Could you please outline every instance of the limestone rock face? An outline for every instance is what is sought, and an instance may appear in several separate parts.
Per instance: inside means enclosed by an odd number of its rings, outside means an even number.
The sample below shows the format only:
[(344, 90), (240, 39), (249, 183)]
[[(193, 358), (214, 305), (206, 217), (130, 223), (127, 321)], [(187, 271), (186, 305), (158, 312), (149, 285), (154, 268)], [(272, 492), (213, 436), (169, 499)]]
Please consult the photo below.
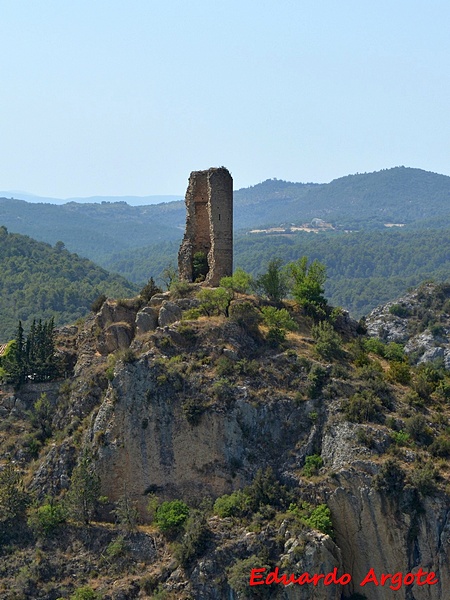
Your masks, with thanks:
[(133, 327), (127, 323), (115, 323), (106, 328), (105, 333), (105, 347), (107, 355), (118, 350), (125, 349), (129, 347), (134, 336)]
[(446, 368), (450, 370), (450, 286), (444, 284), (440, 285), (430, 283), (406, 294), (397, 300), (376, 308), (367, 316), (366, 323), (368, 335), (379, 337), (387, 342), (395, 342), (405, 344), (405, 352), (414, 358), (415, 363), (431, 362), (437, 359), (443, 359)]
[[(310, 408), (307, 402), (302, 407), (293, 409), (291, 402), (278, 400), (258, 407), (251, 404), (244, 388), (233, 391), (232, 407), (225, 411), (219, 407), (207, 409), (195, 423), (189, 422), (178, 379), (172, 381), (150, 355), (132, 364), (124, 365), (112, 382), (95, 420), (92, 431), (92, 439), (98, 437), (97, 433), (102, 431), (103, 444), (96, 448), (98, 456), (98, 468), (105, 494), (113, 500), (120, 498), (124, 484), (134, 500), (145, 508), (145, 491), (153, 490), (163, 497), (179, 497), (197, 499), (209, 494), (214, 497), (230, 492), (251, 480), (258, 468), (254, 458), (255, 446), (264, 451), (266, 457), (272, 457), (280, 463), (280, 469), (284, 463), (302, 461), (292, 451), (296, 440), (304, 439), (305, 443), (311, 436), (306, 415)], [(233, 475), (233, 464), (242, 465), (241, 473)]]
[(109, 324), (121, 322), (128, 323), (129, 325), (133, 325), (135, 320), (136, 311), (113, 300), (106, 300), (97, 314), (96, 319), (99, 326), (103, 328), (108, 326)]
[(159, 312), (158, 320), (160, 328), (171, 324), (181, 319), (182, 314), (182, 310), (173, 302), (168, 301), (164, 301)]
[(106, 300), (95, 317), (95, 322), (99, 332), (97, 335), (97, 349), (102, 355), (106, 355), (120, 349), (125, 349), (129, 347), (134, 337), (135, 331), (135, 324), (137, 309), (130, 305), (130, 306), (111, 300)]
[[(350, 597), (352, 593), (362, 593), (372, 600), (441, 600), (450, 587), (450, 506), (444, 494), (428, 498), (420, 497), (412, 487), (393, 494), (375, 489), (374, 479), (381, 467), (373, 459), (373, 452), (357, 440), (358, 425), (337, 420), (338, 401), (322, 401), (322, 416), (313, 423), (314, 401), (305, 401), (296, 407), (290, 400), (279, 398), (259, 404), (253, 403), (246, 387), (235, 388), (226, 405), (210, 404), (194, 422), (188, 418), (189, 408), (183, 402), (183, 385), (167, 371), (151, 351), (136, 362), (119, 366), (92, 425), (90, 437), (104, 494), (113, 502), (120, 498), (124, 489), (139, 508), (144, 519), (148, 493), (156, 493), (160, 499), (182, 498), (194, 502), (207, 496), (216, 497), (240, 488), (250, 482), (262, 461), (269, 461), (286, 479), (299, 485), (308, 501), (315, 503), (326, 501), (331, 510), (336, 539), (317, 533), (303, 542), (285, 526), (276, 532), (261, 531), (261, 543), (269, 547), (271, 537), (285, 540), (280, 560), (284, 573), (329, 573), (336, 567), (340, 574), (350, 573), (353, 581), (343, 589), (335, 585), (314, 587), (314, 597), (323, 600), (339, 600)], [(213, 575), (238, 557), (247, 558), (258, 546), (258, 538), (246, 533), (244, 537), (237, 534), (224, 546), (200, 559), (190, 575), (190, 583), (197, 596), (210, 600), (230, 597), (226, 586), (214, 581)], [(359, 585), (372, 567), (376, 574), (417, 571), (419, 565), (423, 570), (436, 572), (439, 585), (418, 587), (403, 586), (397, 591), (369, 584), (363, 589)], [(326, 468), (333, 470), (333, 484), (309, 484), (300, 476), (305, 457), (320, 451)], [(294, 586), (276, 588), (271, 597), (281, 600), (310, 600), (312, 587)], [(365, 425), (373, 439), (373, 448), (383, 454), (391, 442), (388, 435), (373, 425)], [(164, 586), (175, 592), (187, 585), (181, 571), (175, 569)]]
[(153, 307), (145, 307), (137, 313), (136, 318), (136, 323), (137, 333), (140, 334), (155, 330), (158, 325), (158, 311)]
[[(353, 469), (340, 471), (336, 478), (338, 486), (328, 499), (336, 532), (336, 543), (341, 550), (344, 570), (352, 574), (353, 582), (352, 591), (365, 594), (372, 600), (437, 600), (444, 597), (449, 588), (450, 540), (450, 509), (444, 498), (426, 499), (422, 508), (413, 504), (405, 491), (400, 496), (381, 494), (374, 489), (372, 477)], [(377, 587), (370, 583), (363, 587), (359, 585), (368, 572), (368, 567), (374, 569), (378, 579), (382, 573), (416, 572), (419, 566), (425, 571), (436, 573), (440, 583), (430, 586), (403, 586), (396, 592), (387, 586)]]

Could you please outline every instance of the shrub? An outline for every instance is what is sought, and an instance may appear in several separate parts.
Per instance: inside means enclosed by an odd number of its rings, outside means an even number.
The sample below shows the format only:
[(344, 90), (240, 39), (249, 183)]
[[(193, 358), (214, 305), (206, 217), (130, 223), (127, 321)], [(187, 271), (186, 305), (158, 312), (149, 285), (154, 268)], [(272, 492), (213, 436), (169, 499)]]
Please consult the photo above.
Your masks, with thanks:
[(387, 360), (392, 361), (399, 361), (397, 362), (405, 361), (406, 356), (405, 355), (404, 349), (402, 345), (395, 342), (391, 342), (386, 345), (384, 351), (384, 355)]
[(205, 315), (209, 316), (225, 314), (227, 317), (228, 313), (228, 309), (232, 298), (230, 291), (221, 287), (216, 288), (204, 288), (198, 293), (197, 297), (200, 302), (200, 308)]
[(346, 418), (350, 421), (357, 423), (361, 423), (369, 421), (379, 421), (381, 414), (381, 403), (378, 397), (370, 390), (364, 390), (361, 392), (355, 394), (343, 402), (343, 408)]
[(127, 349), (120, 350), (117, 352), (117, 356), (116, 360), (120, 360), (125, 364), (131, 364), (137, 360), (137, 357), (134, 351), (130, 348), (125, 348)]
[(395, 316), (397, 316), (401, 318), (406, 318), (410, 316), (411, 316), (411, 312), (409, 308), (400, 304), (392, 304), (389, 309), (389, 313)]
[(264, 306), (261, 310), (263, 316), (263, 320), (264, 324), (270, 328), (278, 328), (284, 330), (292, 330), (296, 329), (296, 324), (289, 314), (289, 312), (284, 308), (280, 309), (270, 306)]
[(425, 417), (421, 414), (416, 414), (405, 420), (405, 429), (415, 441), (420, 442), (426, 442), (429, 437), (429, 429)]
[(26, 509), (29, 503), (30, 498), (24, 488), (22, 478), (19, 472), (12, 463), (7, 463), (0, 472), (0, 522), (13, 522), (24, 519)]
[(100, 488), (100, 480), (95, 471), (91, 456), (86, 451), (82, 456), (79, 463), (72, 472), (70, 487), (66, 496), (66, 507), (70, 516), (77, 521), (82, 523), (89, 524), (95, 512), (99, 502)]
[(102, 307), (104, 303), (107, 299), (107, 297), (105, 294), (101, 294), (94, 300), (91, 306), (91, 311), (95, 313), (97, 313)]
[(93, 590), (90, 586), (84, 586), (79, 588), (71, 595), (69, 600), (101, 600), (101, 595)]
[(342, 351), (342, 340), (339, 334), (334, 329), (330, 323), (326, 321), (322, 321), (312, 327), (312, 336), (316, 341), (315, 350), (320, 356), (326, 360), (339, 357)]
[(315, 455), (310, 455), (306, 457), (305, 464), (303, 468), (303, 472), (305, 476), (310, 477), (317, 474), (323, 465), (323, 460), (320, 455), (314, 454)]
[(248, 301), (241, 302), (237, 301), (230, 305), (229, 310), (229, 316), (231, 320), (243, 327), (245, 327), (249, 330), (256, 330), (257, 326), (261, 320), (261, 315), (254, 305)]
[(249, 292), (252, 286), (253, 281), (251, 275), (247, 273), (241, 268), (237, 268), (231, 277), (225, 277), (220, 280), (220, 286), (225, 288), (230, 289), (236, 292), (245, 294)]
[(175, 279), (171, 281), (169, 289), (171, 293), (172, 298), (177, 299), (183, 298), (189, 295), (191, 288), (191, 286), (187, 281)]
[(403, 471), (396, 461), (392, 459), (388, 459), (381, 467), (380, 470), (374, 479), (374, 487), (379, 491), (385, 492), (390, 495), (399, 497), (404, 487), (405, 479), (405, 475)]
[(162, 503), (157, 509), (156, 514), (155, 523), (161, 531), (166, 532), (179, 528), (186, 520), (189, 514), (189, 508), (182, 500), (175, 500), (173, 501), (167, 501)]
[(311, 511), (310, 515), (304, 518), (304, 522), (312, 528), (322, 532), (330, 536), (334, 536), (333, 527), (331, 517), (331, 512), (326, 504), (320, 504)]
[(281, 507), (289, 505), (290, 495), (286, 488), (281, 484), (275, 475), (272, 468), (268, 467), (264, 471), (261, 467), (256, 474), (251, 485), (245, 488), (244, 492), (248, 499), (249, 508), (254, 512), (258, 510), (263, 506)]
[(154, 277), (150, 277), (148, 283), (143, 287), (139, 293), (139, 296), (147, 303), (154, 295), (162, 292), (162, 289), (158, 286), (156, 284), (153, 278)]
[(450, 456), (450, 435), (442, 434), (438, 436), (428, 448), (431, 454), (436, 457), (449, 458)]
[(252, 569), (264, 569), (270, 570), (269, 566), (264, 559), (256, 555), (253, 555), (245, 559), (236, 561), (234, 565), (228, 571), (227, 581), (233, 591), (237, 593), (238, 597), (243, 599), (260, 598), (270, 598), (272, 594), (271, 586), (267, 585), (261, 586), (249, 586), (249, 576)]
[(219, 377), (230, 375), (234, 372), (234, 363), (228, 357), (224, 356), (220, 356), (216, 362), (216, 372)]
[(383, 341), (378, 338), (371, 337), (364, 340), (364, 347), (367, 352), (370, 352), (382, 357), (386, 356), (385, 355), (385, 351), (386, 345)]
[(207, 274), (209, 270), (208, 258), (206, 253), (202, 251), (194, 252), (192, 263), (192, 278), (194, 282), (199, 282), (204, 281)]
[(309, 307), (324, 307), (327, 302), (323, 295), (324, 291), (323, 286), (326, 280), (326, 266), (315, 260), (308, 266), (308, 258), (304, 256), (294, 262), (287, 264), (286, 270), (292, 281), (292, 294), (296, 301), (302, 306)]
[(205, 405), (200, 401), (192, 399), (189, 399), (182, 403), (182, 409), (185, 416), (189, 424), (194, 426), (199, 424), (202, 416), (206, 409)]
[(311, 367), (311, 369), (308, 374), (307, 379), (307, 394), (309, 398), (313, 399), (317, 398), (320, 394), (327, 377), (327, 373), (324, 367), (320, 365), (316, 364)]
[(28, 519), (28, 524), (37, 536), (48, 536), (56, 530), (58, 526), (65, 522), (66, 518), (66, 512), (62, 504), (49, 497), (44, 505), (42, 505), (31, 509)]
[(134, 531), (137, 526), (139, 513), (134, 503), (130, 499), (126, 493), (120, 497), (116, 503), (116, 508), (112, 511), (116, 518), (117, 523), (127, 531)]
[(233, 400), (234, 396), (233, 392), (233, 388), (228, 380), (224, 378), (221, 378), (213, 383), (211, 387), (212, 392), (217, 399), (221, 401), (229, 401)]
[(387, 376), (390, 381), (396, 382), (403, 385), (408, 385), (411, 381), (411, 373), (410, 368), (408, 364), (404, 362), (395, 361), (390, 364), (389, 370)]
[(116, 559), (126, 554), (128, 548), (127, 547), (124, 537), (120, 535), (113, 540), (109, 543), (106, 549), (106, 554), (109, 559)]
[(410, 439), (411, 437), (409, 433), (402, 430), (398, 431), (399, 432), (394, 431), (390, 434), (394, 442), (399, 446), (405, 446), (409, 444), (410, 444)]
[(217, 499), (214, 504), (213, 510), (215, 514), (222, 518), (229, 517), (241, 516), (247, 512), (248, 508), (247, 496), (240, 490), (238, 490), (229, 495), (224, 495), (218, 498)]
[(436, 482), (438, 475), (436, 468), (430, 461), (425, 464), (415, 468), (410, 475), (411, 484), (424, 496), (433, 494), (436, 490)]

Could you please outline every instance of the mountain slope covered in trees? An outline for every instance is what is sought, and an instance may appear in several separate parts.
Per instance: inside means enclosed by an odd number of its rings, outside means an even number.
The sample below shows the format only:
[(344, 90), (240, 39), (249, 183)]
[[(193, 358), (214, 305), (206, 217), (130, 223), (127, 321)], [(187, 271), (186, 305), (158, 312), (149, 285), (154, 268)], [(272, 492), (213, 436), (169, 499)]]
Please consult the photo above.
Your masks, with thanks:
[(125, 296), (135, 293), (135, 288), (121, 276), (113, 275), (90, 261), (67, 251), (61, 242), (54, 247), (44, 243), (38, 242), (26, 236), (8, 233), (5, 227), (0, 227), (0, 315), (0, 342), (6, 342), (16, 331), (18, 320), (22, 321), (25, 329), (29, 329), (34, 318), (49, 319), (54, 316), (56, 325), (72, 322), (88, 312), (93, 301), (101, 294), (116, 296)]

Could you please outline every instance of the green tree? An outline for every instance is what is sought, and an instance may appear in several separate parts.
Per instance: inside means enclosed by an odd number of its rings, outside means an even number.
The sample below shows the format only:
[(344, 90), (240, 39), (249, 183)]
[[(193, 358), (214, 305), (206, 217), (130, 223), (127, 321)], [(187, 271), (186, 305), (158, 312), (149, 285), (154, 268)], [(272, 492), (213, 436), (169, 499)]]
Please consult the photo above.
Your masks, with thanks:
[(29, 496), (25, 490), (21, 476), (18, 470), (12, 463), (8, 462), (0, 472), (0, 523), (11, 523), (17, 520), (21, 520), (25, 518), (26, 509), (29, 503)]
[(52, 432), (51, 428), (52, 414), (52, 407), (49, 399), (46, 393), (42, 393), (38, 399), (34, 404), (31, 413), (31, 418), (33, 425), (37, 427), (40, 431), (41, 439), (44, 440), (51, 436)]
[(325, 321), (321, 321), (312, 327), (311, 333), (316, 342), (315, 350), (320, 356), (326, 360), (339, 357), (342, 351), (342, 340), (340, 336), (329, 322)]
[(200, 302), (200, 309), (208, 316), (224, 314), (228, 317), (228, 310), (231, 302), (232, 296), (229, 290), (222, 287), (216, 288), (205, 288), (201, 289), (197, 296), (197, 297)]
[(305, 523), (312, 528), (322, 532), (330, 536), (333, 536), (333, 529), (331, 517), (331, 512), (326, 504), (320, 504), (311, 511), (310, 515), (304, 518)]
[(139, 294), (145, 302), (148, 302), (154, 295), (162, 292), (162, 289), (158, 286), (156, 284), (153, 277), (150, 277), (147, 283), (141, 290)]
[(100, 479), (95, 470), (91, 456), (86, 452), (84, 452), (78, 464), (73, 471), (66, 502), (69, 515), (75, 520), (82, 523), (89, 524), (94, 515), (99, 502), (100, 488)]
[(61, 502), (59, 502), (52, 497), (48, 497), (43, 505), (34, 507), (29, 511), (28, 524), (37, 536), (45, 537), (51, 535), (66, 519), (66, 512)]
[(160, 530), (164, 532), (169, 532), (177, 529), (185, 522), (189, 514), (189, 507), (181, 500), (165, 501), (157, 508), (155, 521)]
[(117, 521), (121, 527), (130, 532), (136, 530), (138, 522), (139, 513), (135, 505), (125, 492), (119, 499), (116, 503), (116, 508), (112, 511), (115, 515)]
[(288, 289), (288, 284), (286, 275), (282, 268), (282, 260), (277, 258), (271, 260), (268, 264), (268, 268), (266, 273), (259, 276), (256, 281), (256, 289), (261, 292), (270, 300), (276, 303), (280, 303), (283, 298), (287, 295)]
[(220, 281), (220, 286), (225, 288), (230, 289), (234, 292), (245, 294), (249, 292), (252, 286), (253, 280), (251, 275), (240, 268), (237, 268), (234, 272), (232, 276), (227, 277), (223, 277)]
[(276, 346), (277, 345), (285, 340), (287, 330), (291, 331), (296, 328), (296, 324), (289, 314), (289, 313), (285, 308), (279, 309), (272, 306), (262, 307), (261, 311), (263, 315), (263, 322), (269, 329), (267, 338), (269, 342)]
[(205, 515), (200, 509), (192, 510), (184, 524), (184, 534), (180, 544), (176, 551), (175, 556), (182, 566), (186, 568), (192, 563), (194, 559), (202, 555), (206, 548), (211, 534)]
[(69, 600), (101, 600), (102, 596), (97, 592), (94, 591), (90, 586), (84, 586), (79, 588), (71, 595)]
[(306, 308), (322, 308), (328, 303), (324, 297), (324, 284), (326, 280), (326, 270), (325, 265), (316, 260), (308, 265), (308, 258), (305, 255), (298, 260), (287, 265), (286, 270), (291, 280), (291, 287), (292, 295), (298, 303)]

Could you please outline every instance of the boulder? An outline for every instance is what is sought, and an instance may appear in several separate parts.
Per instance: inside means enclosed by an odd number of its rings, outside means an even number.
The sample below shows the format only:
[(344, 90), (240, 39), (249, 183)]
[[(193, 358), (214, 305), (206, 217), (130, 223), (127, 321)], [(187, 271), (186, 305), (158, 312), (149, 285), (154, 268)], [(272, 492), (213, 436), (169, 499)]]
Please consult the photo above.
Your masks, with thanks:
[(140, 334), (155, 330), (158, 324), (158, 310), (152, 307), (148, 306), (137, 312), (135, 324), (136, 322), (137, 333)]
[(114, 323), (107, 328), (105, 332), (105, 342), (106, 352), (108, 354), (120, 349), (125, 349), (129, 347), (133, 338), (133, 328), (127, 323)]
[(169, 325), (175, 322), (180, 320), (182, 315), (182, 310), (175, 303), (168, 301), (164, 301), (161, 308), (159, 312), (159, 326), (162, 327)]

